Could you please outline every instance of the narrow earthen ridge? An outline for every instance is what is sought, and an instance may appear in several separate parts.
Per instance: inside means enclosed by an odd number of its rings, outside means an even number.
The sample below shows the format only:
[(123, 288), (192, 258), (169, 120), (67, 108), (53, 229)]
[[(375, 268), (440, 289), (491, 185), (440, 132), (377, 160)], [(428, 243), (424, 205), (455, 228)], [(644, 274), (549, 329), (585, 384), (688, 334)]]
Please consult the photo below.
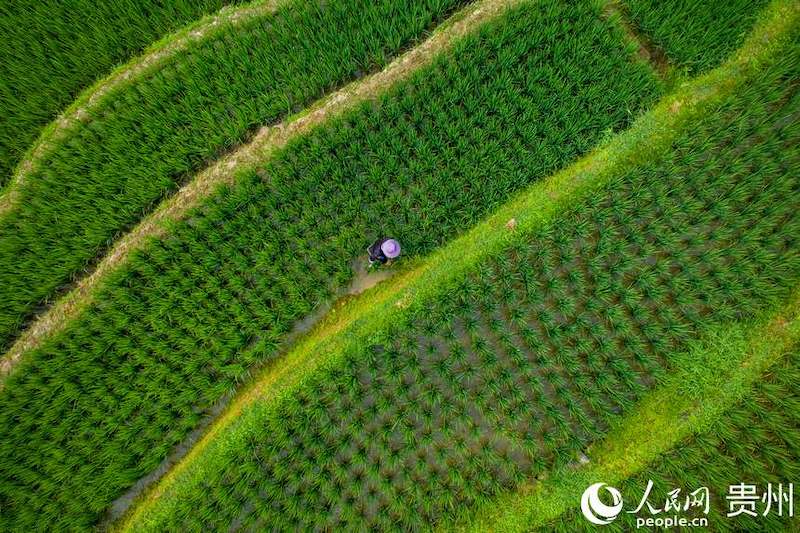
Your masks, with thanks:
[(653, 44), (647, 36), (641, 33), (631, 21), (627, 8), (621, 0), (606, 0), (604, 4), (603, 11), (604, 17), (610, 20), (617, 19), (620, 27), (623, 31), (627, 39), (637, 46), (637, 54), (640, 59), (650, 64), (656, 74), (663, 80), (671, 79), (674, 70), (668, 59), (662, 50)]
[(24, 184), (25, 180), (62, 140), (70, 135), (79, 124), (89, 122), (91, 110), (99, 106), (110, 92), (158, 70), (168, 61), (191, 46), (216, 35), (216, 31), (227, 25), (236, 26), (275, 12), (285, 0), (259, 0), (241, 7), (235, 8), (227, 7), (220, 10), (217, 14), (205, 17), (198, 22), (166, 37), (150, 47), (148, 51), (116, 69), (108, 76), (84, 91), (74, 103), (44, 129), (37, 140), (24, 156), (15, 169), (14, 175), (4, 189), (0, 189), (0, 216), (3, 216), (12, 209), (19, 196), (19, 188)]
[(25, 330), (0, 361), (0, 388), (26, 352), (36, 348), (42, 341), (60, 330), (92, 301), (94, 293), (108, 275), (122, 264), (150, 238), (164, 235), (169, 222), (180, 220), (192, 209), (214, 194), (221, 186), (234, 183), (237, 173), (254, 167), (294, 138), (307, 132), (324, 121), (328, 116), (340, 114), (373, 97), (432, 61), (436, 55), (450, 47), (456, 39), (472, 31), (475, 27), (496, 17), (511, 6), (522, 3), (529, 0), (481, 0), (463, 8), (435, 30), (427, 40), (394, 60), (383, 70), (359, 81), (350, 84), (313, 104), (307, 111), (289, 118), (276, 125), (262, 128), (250, 142), (200, 173), (120, 239), (90, 274), (77, 282), (75, 288), (57, 301)]

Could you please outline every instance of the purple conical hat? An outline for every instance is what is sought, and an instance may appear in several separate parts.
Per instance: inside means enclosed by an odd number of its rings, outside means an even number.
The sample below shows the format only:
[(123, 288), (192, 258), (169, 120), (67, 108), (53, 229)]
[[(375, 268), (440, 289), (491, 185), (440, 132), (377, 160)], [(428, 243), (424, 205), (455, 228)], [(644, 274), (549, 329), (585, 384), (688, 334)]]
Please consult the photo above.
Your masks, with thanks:
[(381, 244), (381, 250), (385, 255), (386, 257), (391, 259), (400, 256), (400, 246), (399, 242), (393, 239), (388, 239)]

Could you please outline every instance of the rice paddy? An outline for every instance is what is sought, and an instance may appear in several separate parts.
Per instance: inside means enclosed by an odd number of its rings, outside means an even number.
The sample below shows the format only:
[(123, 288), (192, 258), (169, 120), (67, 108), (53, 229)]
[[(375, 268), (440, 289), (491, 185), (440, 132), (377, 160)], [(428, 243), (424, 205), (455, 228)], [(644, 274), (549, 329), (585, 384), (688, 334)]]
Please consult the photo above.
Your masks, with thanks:
[[(785, 359), (764, 378), (745, 399), (725, 412), (703, 432), (683, 441), (648, 468), (647, 472), (625, 481), (620, 487), (624, 500), (638, 502), (649, 481), (652, 481), (651, 500), (656, 508), (671, 499), (670, 492), (680, 487), (685, 494), (705, 487), (709, 494), (709, 514), (704, 513), (704, 505), (693, 507), (686, 517), (692, 519), (706, 517), (717, 531), (781, 531), (788, 528), (789, 501), (783, 497), (789, 489), (788, 484), (798, 476), (797, 450), (800, 443), (800, 398), (797, 393), (800, 382), (800, 366), (799, 347), (795, 346)], [(730, 487), (742, 483), (756, 487), (758, 501), (751, 513), (740, 513), (733, 517), (726, 516), (732, 511), (726, 496), (730, 495)], [(592, 530), (589, 522), (581, 520), (577, 512), (570, 512), (557, 521), (541, 527), (547, 531), (569, 531)], [(607, 528), (611, 531), (626, 531), (635, 527), (635, 517), (625, 514)], [(768, 487), (775, 487), (768, 497), (770, 505), (762, 498)]]
[[(729, 529), (737, 523), (721, 524), (728, 517), (715, 512), (710, 516), (712, 503), (717, 510), (726, 506), (729, 486), (741, 484), (730, 477), (728, 486), (721, 486), (718, 477), (712, 485), (693, 478), (694, 485), (672, 486), (668, 495), (654, 493), (646, 476), (667, 453), (679, 458), (681, 449), (696, 436), (705, 434), (710, 427), (719, 427), (732, 412), (743, 408), (763, 381), (773, 381), (776, 373), (788, 372), (788, 383), (792, 382), (791, 360), (800, 339), (800, 293), (796, 289), (788, 301), (759, 314), (751, 321), (723, 323), (690, 342), (690, 347), (674, 361), (675, 368), (659, 387), (627, 415), (600, 441), (588, 447), (580, 463), (558, 469), (542, 480), (529, 480), (517, 488), (464, 513), (458, 530), (481, 531), (488, 530), (523, 531), (563, 529), (577, 513), (576, 501), (584, 490), (601, 480), (612, 487), (625, 487), (625, 513), (609, 517), (615, 528), (646, 525), (646, 520), (671, 520), (676, 524), (676, 518), (706, 522), (709, 529)], [(784, 460), (782, 474), (791, 473), (791, 462), (796, 453), (791, 446), (792, 424), (779, 415), (771, 428), (771, 435), (762, 435), (765, 445), (786, 443), (779, 452)], [(786, 529), (780, 519), (791, 522), (792, 515), (785, 502), (772, 508), (776, 517), (770, 517), (768, 530)], [(763, 452), (757, 448), (737, 447), (738, 459), (757, 465)], [(630, 477), (644, 477), (642, 485), (634, 490)], [(647, 492), (646, 508), (638, 514), (635, 509)], [(769, 506), (765, 500), (759, 515), (769, 515)], [(589, 526), (575, 522), (571, 523), (573, 529), (582, 530)], [(750, 529), (760, 529), (757, 521), (749, 521)], [(690, 517), (679, 515), (690, 508), (694, 511)], [(768, 481), (757, 489), (769, 492)], [(792, 401), (788, 394), (785, 406), (791, 409)], [(694, 465), (694, 457), (688, 456), (685, 461)], [(750, 459), (741, 458), (742, 453), (750, 453)], [(691, 496), (688, 507), (684, 496)], [(693, 474), (703, 475), (698, 468)], [(680, 506), (671, 505), (680, 500)]]
[[(87, 112), (88, 116), (63, 138), (57, 139), (26, 176), (6, 189), (12, 203), (0, 216), (0, 296), (5, 304), (0, 311), (0, 347), (5, 349), (42, 303), (87, 268), (115, 238), (196, 171), (246, 139), (259, 127), (298, 111), (334, 87), (384, 66), (391, 57), (421, 37), (460, 3), (454, 0), (432, 0), (428, 2), (365, 1), (338, 2), (323, 10), (317, 3), (296, 2), (250, 19), (246, 24), (222, 26), (211, 38), (176, 55), (168, 65), (138, 82), (115, 89)], [(298, 44), (296, 34), (310, 36)]]
[[(707, 380), (691, 358), (697, 343), (721, 329), (756, 331), (757, 318), (788, 301), (800, 286), (800, 93), (800, 8), (790, 0), (706, 5), (617, 1), (611, 18), (607, 2), (549, 0), (470, 3), (450, 0), (289, 2), (215, 29), (144, 75), (108, 92), (77, 125), (37, 156), (0, 216), (0, 345), (5, 348), (134, 224), (214, 161), (238, 150), (260, 128), (302, 115), (311, 104), (348, 82), (356, 83), (471, 10), (491, 13), (370, 99), (326, 118), (279, 149), (231, 159), (233, 178), (175, 219), (110, 272), (69, 320), (23, 352), (0, 384), (0, 530), (108, 528), (147, 531), (246, 530), (421, 530), (471, 527), (568, 531), (592, 528), (580, 513), (580, 490), (558, 480), (593, 469), (594, 450), (609, 449), (608, 462), (626, 460), (609, 443), (679, 378)], [(679, 437), (669, 437), (641, 466), (613, 473), (627, 503), (653, 479), (653, 498), (663, 500), (671, 488), (707, 485), (720, 495), (734, 482), (789, 483), (798, 472), (797, 343), (740, 387), (721, 417), (694, 418)], [(384, 234), (401, 240), (404, 255), (379, 287), (340, 301), (368, 244)], [(525, 487), (567, 495), (547, 514), (480, 511), (508, 501), (529, 502)], [(712, 530), (791, 529), (786, 517), (728, 521), (720, 499), (708, 516)], [(737, 374), (718, 371), (719, 387), (703, 387), (704, 406), (723, 397)], [(671, 63), (666, 69), (641, 50), (654, 47)], [(328, 310), (318, 326), (303, 334), (296, 328)], [(636, 527), (630, 514), (614, 522), (610, 531)], [(734, 364), (712, 348), (709, 366)]]
[(0, 132), (0, 190), (8, 182), (15, 167), (43, 127), (74, 100), (78, 93), (104, 75), (106, 71), (136, 54), (156, 40), (204, 15), (212, 13), (231, 2), (220, 0), (205, 0), (199, 1), (171, 0), (167, 2), (120, 0), (97, 2), (74, 0), (67, 2), (30, 2), (10, 0), (0, 5), (0, 33), (5, 37), (0, 53)]
[(785, 119), (797, 113), (797, 92), (780, 81), (793, 78), (800, 50), (795, 47), (761, 76), (716, 107), (706, 118), (687, 127), (666, 154), (620, 179), (530, 236), (519, 235), (515, 242), (465, 277), (409, 304), (409, 310), (335, 355), (335, 362), (308, 375), (292, 389), (253, 408), (231, 432), (236, 434), (202, 457), (174, 494), (163, 495), (135, 527), (153, 529), (217, 529), (233, 523), (245, 529), (347, 529), (359, 527), (408, 530), (443, 524), (457, 511), (519, 483), (578, 460), (587, 445), (605, 433), (613, 419), (629, 410), (672, 369), (670, 363), (686, 346), (687, 341), (718, 323), (746, 320), (800, 282), (800, 256), (795, 241), (800, 220), (794, 199), (800, 184), (788, 169), (797, 164), (794, 122)]
[(653, 45), (664, 54), (671, 63), (690, 74), (699, 74), (718, 65), (744, 41), (760, 10), (768, 4), (768, 0), (737, 0), (726, 2), (695, 2), (680, 0), (657, 1), (651, 0), (632, 0), (625, 3), (632, 24), (649, 37)]
[[(423, 253), (486, 213), (492, 202), (525, 183), (516, 169), (526, 168), (528, 182), (542, 176), (589, 148), (608, 127), (621, 128), (631, 119), (625, 105), (637, 108), (657, 90), (658, 84), (646, 66), (634, 64), (618, 35), (605, 26), (589, 7), (569, 8), (554, 5), (546, 15), (533, 7), (521, 8), (456, 47), (454, 52), (391, 93), (293, 145), (255, 174), (240, 178), (241, 185), (216, 197), (163, 240), (152, 245), (120, 272), (91, 309), (45, 347), (31, 354), (7, 384), (5, 413), (25, 413), (29, 423), (6, 424), (7, 464), (61, 450), (86, 467), (86, 477), (74, 479), (70, 505), (83, 514), (89, 502), (104, 497), (94, 486), (128, 485), (155, 466), (199, 420), (202, 413), (247, 375), (252, 364), (271, 358), (292, 324), (349, 279), (352, 259), (362, 252), (357, 233), (368, 233), (388, 213), (396, 213), (401, 226), (384, 228), (401, 236), (410, 255)], [(605, 103), (594, 97), (592, 105), (617, 112), (578, 136), (580, 124), (593, 124), (595, 112), (568, 98), (558, 111), (551, 106), (571, 93), (559, 84), (559, 73), (530, 78), (528, 65), (558, 52), (563, 69), (577, 80), (601, 78), (614, 85), (593, 90), (610, 97)], [(473, 108), (490, 98), (517, 103), (494, 118), (462, 112), (458, 121), (430, 106), (432, 100), (447, 101), (459, 93)], [(547, 121), (515, 132), (508, 147), (483, 141), (510, 127), (522, 109), (541, 115), (561, 116), (572, 109), (572, 134)], [(488, 150), (465, 161), (460, 169), (446, 163), (459, 155), (456, 140), (464, 146), (483, 143)], [(37, 514), (51, 508), (53, 516), (69, 516), (50, 493), (36, 489), (43, 503)], [(609, 61), (591, 64), (568, 50), (606, 49)], [(63, 426), (68, 433), (53, 435), (41, 412), (74, 420)], [(473, 194), (436, 209), (435, 204), (451, 197), (459, 182), (474, 188)], [(566, 40), (565, 19), (581, 27), (582, 47)], [(72, 440), (75, 424), (107, 437)], [(552, 29), (526, 41), (522, 38), (534, 27)], [(498, 65), (488, 59), (503, 49), (509, 60)], [(33, 510), (22, 485), (12, 493)], [(472, 95), (457, 81), (472, 76)], [(478, 178), (493, 169), (495, 179), (482, 185)], [(104, 477), (90, 465), (103, 456)], [(591, 68), (619, 71), (619, 77), (594, 73)], [(413, 135), (414, 145), (389, 141)], [(75, 466), (59, 462), (58, 469), (71, 473)], [(527, 93), (515, 94), (513, 86), (528, 87)], [(409, 201), (421, 205), (417, 211), (408, 210)], [(109, 504), (107, 496), (98, 503), (98, 510)], [(532, 149), (542, 154), (530, 160)], [(63, 485), (52, 491), (64, 494)], [(463, 65), (473, 65), (465, 75)]]

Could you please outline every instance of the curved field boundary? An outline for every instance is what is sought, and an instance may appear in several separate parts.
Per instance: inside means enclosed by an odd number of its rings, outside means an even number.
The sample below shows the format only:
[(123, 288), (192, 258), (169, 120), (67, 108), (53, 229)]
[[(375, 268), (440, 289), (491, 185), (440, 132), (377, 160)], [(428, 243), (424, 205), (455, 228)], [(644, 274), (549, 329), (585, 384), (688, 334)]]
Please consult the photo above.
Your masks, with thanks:
[(12, 210), (0, 219), (0, 293), (5, 305), (0, 308), (0, 351), (5, 352), (49, 301), (69, 292), (75, 280), (93, 269), (120, 236), (131, 229), (157, 205), (213, 163), (250, 141), (262, 126), (276, 124), (351, 81), (383, 69), (393, 59), (424, 39), (436, 26), (466, 4), (466, 0), (343, 0), (333, 3), (291, 1), (276, 11), (237, 26), (224, 25), (215, 37), (186, 49), (162, 68), (131, 85), (114, 90), (90, 114), (92, 119), (76, 128), (27, 176)]
[(785, 36), (800, 16), (800, 8), (787, 1), (775, 1), (763, 24), (758, 27), (738, 53), (722, 67), (682, 86), (612, 141), (564, 170), (536, 184), (482, 223), (433, 254), (428, 260), (409, 266), (406, 271), (395, 276), (391, 285), (380, 286), (338, 307), (281, 360), (281, 364), (270, 367), (236, 398), (193, 449), (148, 492), (118, 526), (122, 529), (137, 529), (145, 525), (161, 504), (180, 497), (175, 493), (205, 476), (216, 460), (221, 460), (227, 446), (234, 446), (254, 415), (288, 396), (314, 372), (336, 365), (340, 357), (351, 349), (368, 345), (376, 332), (399, 320), (411, 305), (437, 294), (437, 287), (457, 279), (480, 262), (518, 239), (519, 235), (539, 229), (579, 199), (584, 198), (619, 176), (669, 149), (672, 142), (687, 125), (698, 119), (758, 71), (759, 64), (780, 50)]
[(4, 96), (0, 109), (0, 191), (8, 183), (21, 159), (47, 126), (54, 120), (86, 89), (105, 77), (120, 65), (127, 63), (148, 50), (152, 44), (218, 12), (227, 5), (244, 5), (254, 0), (199, 0), (195, 1), (119, 0), (96, 2), (89, 0), (49, 3), (44, 2), (32, 3), (25, 0), (9, 0), (0, 5), (0, 31), (4, 36), (4, 45), (0, 52), (0, 91)]
[(795, 290), (790, 303), (749, 324), (734, 324), (714, 331), (684, 354), (675, 367), (681, 369), (664, 385), (655, 390), (602, 441), (588, 450), (589, 464), (562, 469), (535, 486), (525, 485), (482, 506), (469, 524), (462, 525), (459, 529), (473, 531), (528, 531), (545, 525), (565, 512), (576, 507), (585, 488), (597, 481), (616, 484), (640, 472), (661, 455), (691, 435), (700, 433), (727, 410), (747, 396), (754, 384), (800, 340), (800, 290)]
[(286, 0), (257, 0), (246, 6), (222, 8), (217, 14), (206, 17), (173, 34), (166, 37), (149, 47), (148, 51), (116, 69), (109, 75), (81, 93), (79, 97), (56, 119), (44, 129), (37, 140), (20, 161), (12, 178), (0, 192), (0, 217), (4, 216), (13, 206), (19, 195), (16, 189), (24, 183), (26, 177), (53, 150), (57, 143), (70, 135), (75, 127), (89, 120), (89, 110), (96, 108), (109, 93), (123, 86), (131, 84), (140, 78), (160, 68), (175, 55), (198, 43), (210, 38), (226, 25), (235, 26), (277, 10)]
[(429, 39), (396, 59), (384, 70), (357, 82), (352, 83), (312, 105), (309, 109), (279, 124), (262, 128), (249, 143), (216, 163), (198, 175), (144, 219), (130, 232), (121, 238), (91, 273), (78, 282), (72, 291), (59, 300), (24, 331), (0, 361), (0, 388), (25, 352), (35, 348), (46, 338), (63, 327), (90, 302), (95, 291), (109, 273), (125, 262), (132, 252), (140, 248), (150, 238), (163, 235), (168, 229), (168, 224), (181, 218), (224, 185), (234, 183), (238, 173), (253, 169), (257, 163), (284, 146), (291, 140), (308, 131), (331, 115), (337, 115), (371, 98), (430, 62), (439, 54), (451, 46), (458, 37), (472, 31), (475, 27), (493, 19), (508, 8), (523, 0), (483, 0), (462, 9), (436, 30)]

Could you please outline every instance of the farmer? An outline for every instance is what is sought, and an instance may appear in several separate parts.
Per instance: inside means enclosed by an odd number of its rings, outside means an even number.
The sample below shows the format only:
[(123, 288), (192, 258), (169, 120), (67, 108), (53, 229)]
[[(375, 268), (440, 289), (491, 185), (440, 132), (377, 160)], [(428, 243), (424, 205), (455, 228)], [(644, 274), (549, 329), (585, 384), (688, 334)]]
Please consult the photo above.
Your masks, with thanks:
[(378, 239), (371, 245), (367, 249), (370, 267), (374, 266), (377, 264), (385, 264), (391, 260), (397, 258), (400, 254), (400, 245), (397, 240), (390, 238), (383, 237)]

